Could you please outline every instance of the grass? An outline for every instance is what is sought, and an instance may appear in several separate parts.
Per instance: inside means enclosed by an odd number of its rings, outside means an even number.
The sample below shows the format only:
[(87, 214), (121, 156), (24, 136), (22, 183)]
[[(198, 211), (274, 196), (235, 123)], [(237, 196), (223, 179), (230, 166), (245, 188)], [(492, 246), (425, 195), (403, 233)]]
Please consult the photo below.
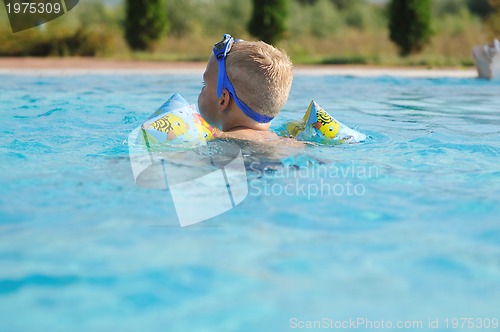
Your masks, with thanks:
[[(437, 67), (468, 67), (474, 65), (470, 52), (473, 46), (478, 44), (477, 38), (469, 33), (453, 36), (436, 36), (430, 45), (424, 49), (422, 53), (404, 57), (399, 57), (396, 49), (382, 32), (378, 32), (367, 34), (355, 31), (345, 31), (341, 36), (325, 39), (302, 37), (295, 40), (284, 40), (278, 46), (287, 52), (295, 64), (369, 65), (374, 66), (414, 66)], [(104, 34), (98, 27), (93, 30), (77, 30), (63, 34), (54, 34), (35, 31), (28, 31), (24, 33), (23, 38), (12, 37), (8, 33), (0, 31), (0, 56), (94, 56), (120, 60), (168, 61), (184, 61), (205, 62), (209, 57), (213, 43), (217, 38), (205, 36), (191, 36), (182, 38), (168, 37), (159, 42), (152, 52), (134, 52), (129, 49), (119, 31), (108, 31)], [(101, 45), (108, 45), (104, 49)]]

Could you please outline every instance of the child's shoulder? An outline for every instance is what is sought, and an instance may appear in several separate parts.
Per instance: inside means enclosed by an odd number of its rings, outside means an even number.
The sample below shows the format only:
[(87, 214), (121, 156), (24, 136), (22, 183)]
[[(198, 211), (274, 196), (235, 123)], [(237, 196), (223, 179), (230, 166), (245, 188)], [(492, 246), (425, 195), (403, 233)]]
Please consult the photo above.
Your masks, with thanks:
[(277, 140), (281, 137), (270, 131), (264, 130), (257, 130), (244, 127), (239, 127), (223, 133), (222, 137), (226, 138), (237, 139), (251, 140), (260, 141), (270, 141)]
[(242, 140), (248, 141), (252, 141), (265, 144), (276, 145), (285, 145), (293, 147), (303, 147), (304, 143), (299, 141), (294, 138), (286, 137), (280, 137), (275, 133), (271, 131), (261, 130), (254, 130), (249, 128), (245, 128), (237, 128), (227, 132), (220, 132), (220, 135), (218, 137), (222, 138)]

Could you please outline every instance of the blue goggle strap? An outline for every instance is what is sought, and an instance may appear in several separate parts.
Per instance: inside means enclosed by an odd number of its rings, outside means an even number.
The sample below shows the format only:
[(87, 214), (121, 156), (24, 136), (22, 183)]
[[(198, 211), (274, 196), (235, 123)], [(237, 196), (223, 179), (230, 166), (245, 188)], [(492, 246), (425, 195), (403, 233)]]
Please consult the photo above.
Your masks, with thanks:
[(243, 112), (246, 115), (252, 119), (260, 123), (266, 123), (270, 122), (273, 118), (274, 117), (269, 117), (258, 113), (254, 111), (237, 97), (236, 93), (232, 84), (228, 78), (227, 79), (227, 75), (224, 75), (225, 79), (225, 83), (224, 85), (238, 106)]
[(232, 45), (235, 41), (234, 38), (227, 34), (225, 34), (221, 43), (225, 44), (224, 51), (222, 51), (222, 46), (218, 49), (216, 44), (213, 51), (216, 58), (218, 62), (218, 80), (216, 93), (218, 98), (222, 97), (222, 92), (225, 87), (231, 95), (240, 109), (244, 112), (243, 113), (252, 119), (260, 123), (266, 123), (270, 122), (274, 118), (264, 115), (260, 114), (254, 111), (237, 97), (235, 90), (227, 75), (225, 64), (225, 59), (230, 50)]

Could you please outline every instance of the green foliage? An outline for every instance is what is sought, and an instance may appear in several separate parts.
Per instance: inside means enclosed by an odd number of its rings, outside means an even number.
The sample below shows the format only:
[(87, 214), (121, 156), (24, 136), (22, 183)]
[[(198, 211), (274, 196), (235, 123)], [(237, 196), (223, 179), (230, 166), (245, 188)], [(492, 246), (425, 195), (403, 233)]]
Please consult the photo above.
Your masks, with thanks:
[(189, 19), (191, 17), (197, 15), (192, 15), (197, 13), (197, 6), (192, 1), (186, 0), (168, 0), (166, 8), (167, 8), (167, 17), (170, 24), (170, 35), (177, 37), (182, 37), (190, 33), (194, 30), (194, 21)]
[(370, 8), (366, 5), (358, 4), (359, 5), (354, 5), (347, 8), (344, 12), (344, 16), (345, 24), (350, 27), (362, 30), (366, 29), (370, 24), (370, 22), (376, 13), (374, 13), (375, 8)]
[(130, 47), (135, 50), (143, 50), (150, 49), (155, 41), (156, 41), (167, 31), (169, 27), (163, 0), (126, 0), (126, 10), (125, 33), (125, 37)]
[(441, 17), (451, 15), (459, 15), (465, 9), (467, 9), (466, 0), (433, 0), (432, 3), (432, 10), (436, 17), (440, 18)]
[(315, 4), (319, 1), (317, 0), (297, 0), (295, 1), (301, 5), (306, 6), (310, 6)]
[[(246, 26), (241, 22), (247, 22), (250, 20), (252, 13), (252, 7), (250, 2), (246, 0), (228, 0), (221, 2), (222, 14), (223, 12), (225, 17), (223, 21), (225, 30), (230, 31), (236, 36), (242, 35), (248, 32), (247, 31)], [(278, 33), (278, 39), (282, 37), (285, 31)], [(288, 13), (285, 12), (283, 15), (285, 15), (284, 20), (288, 17)], [(283, 29), (286, 29), (286, 26), (283, 22)]]
[(290, 21), (290, 28), (291, 32), (301, 32), (306, 31), (318, 38), (327, 38), (337, 33), (344, 28), (354, 28), (360, 30), (383, 27), (387, 26), (383, 9), (384, 7), (374, 4), (369, 3), (365, 0), (294, 0), (290, 2), (292, 7)]
[(88, 26), (94, 24), (102, 24), (110, 21), (111, 19), (110, 15), (108, 14), (107, 9), (103, 3), (95, 1), (88, 1), (88, 2), (80, 4), (78, 8), (78, 14), (80, 23), (84, 26)]
[(247, 35), (246, 25), (241, 23), (249, 21), (251, 14), (251, 2), (247, 0), (168, 0), (166, 5), (168, 20), (170, 24), (169, 36), (177, 38), (187, 38), (194, 35), (201, 36), (201, 35), (218, 38), (224, 33), (229, 33), (234, 36), (240, 36)]
[(315, 0), (317, 1), (313, 4), (305, 6), (298, 1), (292, 1), (291, 6), (291, 14), (289, 18), (290, 26), (290, 40), (304, 35), (322, 39), (328, 38), (336, 34), (343, 24), (343, 20), (339, 12), (330, 0)]
[(207, 36), (219, 38), (224, 33), (229, 33), (235, 37), (247, 35), (246, 24), (241, 24), (249, 21), (252, 14), (252, 5), (250, 1), (246, 0), (204, 0), (203, 5), (197, 4), (200, 11), (198, 16), (194, 17), (190, 16), (192, 20), (194, 20), (201, 24), (200, 31), (203, 31)]
[(467, 0), (467, 6), (470, 12), (484, 19), (485, 18), (490, 14), (494, 12), (494, 9), (490, 2), (490, 0)]
[(416, 53), (422, 50), (425, 45), (429, 42), (432, 34), (431, 25), (431, 4), (430, 0), (391, 0), (389, 7), (389, 21), (390, 39), (399, 47), (400, 55), (407, 56), (412, 53)]
[(342, 57), (336, 56), (338, 57), (333, 57), (327, 58), (321, 61), (322, 64), (346, 65), (363, 65), (372, 63), (378, 59), (367, 59), (366, 57), (362, 56), (350, 56), (346, 57), (346, 56)]
[(486, 25), (490, 35), (490, 39), (495, 38), (499, 39), (500, 37), (500, 10), (495, 13), (490, 15), (486, 21)]
[(7, 56), (94, 56), (106, 53), (106, 48), (110, 41), (111, 36), (98, 28), (91, 28), (87, 29), (79, 28), (75, 32), (59, 34), (52, 34), (48, 35), (36, 30), (23, 31), (24, 37), (21, 41), (8, 38), (4, 35), (0, 35), (0, 55)]
[(347, 10), (357, 6), (366, 2), (365, 0), (330, 0), (337, 8), (338, 9), (342, 11), (343, 10)]
[[(389, 7), (379, 1), (359, 0), (288, 0), (288, 14), (286, 18), (287, 31), (283, 34), (286, 38), (280, 44), (296, 63), (368, 64), (372, 65), (473, 66), (470, 50), (473, 46), (490, 41), (500, 36), (500, 0), (490, 0), (490, 4), (498, 10), (483, 18), (469, 11), (467, 0), (432, 0), (433, 28), (435, 35), (432, 42), (421, 53), (402, 58), (397, 56), (397, 49), (391, 44), (387, 30), (389, 23)], [(246, 23), (250, 21), (252, 14), (252, 2), (248, 0), (164, 0), (164, 10), (170, 23), (170, 34), (156, 43), (154, 52), (129, 52), (123, 32), (126, 14), (126, 2), (86, 0), (79, 3), (78, 10), (73, 10), (60, 18), (42, 26), (14, 34), (11, 32), (5, 11), (0, 10), (0, 55), (77, 56), (108, 56), (118, 59), (177, 61), (205, 61), (213, 45), (223, 33), (229, 33), (236, 37), (250, 39)]]
[(486, 26), (490, 36), (488, 37), (499, 39), (500, 37), (500, 0), (490, 0), (490, 4), (493, 10), (493, 12), (489, 14), (487, 18), (486, 19)]
[(65, 15), (47, 24), (13, 34), (8, 25), (3, 23), (8, 22), (6, 16), (4, 21), (3, 13), (0, 9), (0, 56), (100, 56), (107, 55), (115, 51), (116, 41), (120, 39), (119, 10), (106, 6), (96, 0), (88, 0), (78, 4), (78, 10), (72, 10)]
[(472, 15), (467, 11), (462, 11), (456, 15), (447, 15), (443, 16), (437, 20), (434, 28), (437, 32), (446, 34), (450, 36), (458, 36), (464, 33), (471, 24), (473, 19)]
[(477, 31), (481, 29), (481, 20), (476, 16), (470, 13), (465, 4), (463, 0), (463, 6), (455, 8), (454, 6), (445, 10), (442, 6), (440, 11), (435, 11), (434, 15), (433, 28), (435, 35), (445, 35), (449, 37), (457, 37), (457, 39), (467, 39), (480, 38), (474, 37), (478, 35)]
[(287, 29), (286, 28), (286, 22), (288, 15), (288, 0), (252, 0), (253, 4), (253, 10), (251, 19), (248, 25), (249, 32), (254, 36), (268, 43), (273, 44), (283, 38)]
[(335, 9), (332, 5), (328, 0), (319, 0), (312, 8), (311, 13), (311, 17), (309, 21), (303, 23), (309, 22), (310, 26), (310, 32), (314, 37), (319, 38), (324, 38), (333, 33), (338, 29), (341, 24), (341, 19), (339, 15)]

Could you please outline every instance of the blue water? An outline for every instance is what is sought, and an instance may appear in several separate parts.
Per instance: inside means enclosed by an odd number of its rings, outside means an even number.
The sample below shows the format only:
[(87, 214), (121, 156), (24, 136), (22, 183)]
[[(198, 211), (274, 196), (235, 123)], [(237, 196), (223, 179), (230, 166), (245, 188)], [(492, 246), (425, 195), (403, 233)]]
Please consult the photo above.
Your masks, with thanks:
[[(167, 192), (141, 188), (134, 184), (128, 154), (127, 135), (176, 91), (195, 104), (201, 83), (201, 75), (168, 76), (84, 75), (53, 77), (2, 75), (0, 81), (0, 331), (285, 331), (297, 322), (331, 319), (338, 321), (361, 318), (396, 322), (406, 320), (422, 321), (426, 331), (429, 319), (439, 319), (438, 331), (472, 331), (466, 328), (446, 326), (445, 320), (460, 317), (500, 319), (500, 82), (463, 79), (360, 78), (333, 76), (296, 76), (289, 101), (274, 126), (301, 117), (312, 98), (339, 120), (368, 135), (366, 143), (311, 147), (285, 160), (285, 164), (301, 165), (266, 173), (255, 170), (249, 172), (250, 193), (241, 205), (206, 222), (180, 229), (173, 204)], [(358, 326), (357, 331), (371, 331), (368, 326)], [(318, 165), (309, 165), (312, 159), (323, 160)]]

